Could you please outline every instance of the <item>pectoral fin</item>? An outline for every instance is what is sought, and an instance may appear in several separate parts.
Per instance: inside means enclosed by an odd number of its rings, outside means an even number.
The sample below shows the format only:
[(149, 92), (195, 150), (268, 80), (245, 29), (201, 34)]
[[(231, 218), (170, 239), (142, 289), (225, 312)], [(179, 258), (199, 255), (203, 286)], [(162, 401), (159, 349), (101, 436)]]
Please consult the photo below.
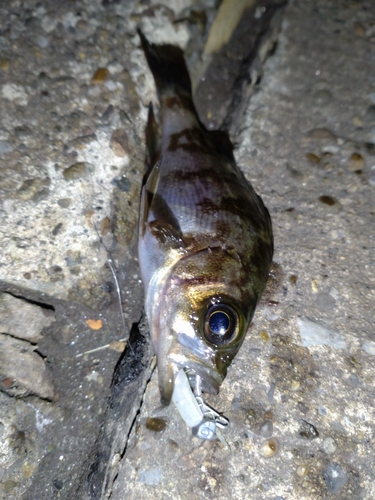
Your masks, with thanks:
[(148, 224), (150, 231), (154, 237), (158, 240), (159, 244), (167, 248), (181, 248), (186, 247), (180, 231), (169, 223), (168, 221), (159, 219), (149, 222)]

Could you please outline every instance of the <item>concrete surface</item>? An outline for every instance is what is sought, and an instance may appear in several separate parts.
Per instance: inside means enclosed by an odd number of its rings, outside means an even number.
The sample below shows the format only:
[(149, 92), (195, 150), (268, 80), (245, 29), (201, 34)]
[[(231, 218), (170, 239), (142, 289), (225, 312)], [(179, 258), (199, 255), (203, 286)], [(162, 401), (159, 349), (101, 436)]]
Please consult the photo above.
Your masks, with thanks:
[[(32, 354), (39, 371), (29, 373), (28, 387), (2, 363), (0, 401), (0, 497), (8, 499), (97, 498), (197, 498), (288, 500), (375, 498), (374, 372), (375, 356), (374, 320), (375, 78), (375, 11), (372, 1), (312, 0), (290, 2), (286, 7), (276, 49), (263, 68), (255, 68), (257, 84), (234, 136), (237, 161), (270, 210), (275, 231), (275, 263), (270, 282), (244, 344), (233, 363), (219, 395), (207, 400), (231, 420), (225, 435), (229, 448), (216, 441), (203, 443), (192, 436), (173, 407), (160, 408), (155, 371), (152, 377), (145, 325), (139, 327), (141, 338), (135, 332), (133, 352), (114, 341), (127, 337), (142, 315), (142, 289), (138, 274), (135, 249), (138, 201), (143, 169), (143, 135), (147, 103), (156, 96), (134, 29), (139, 23), (152, 40), (178, 43), (186, 50), (193, 74), (199, 75), (200, 56), (216, 13), (214, 2), (196, 2), (194, 16), (188, 9), (190, 2), (83, 1), (66, 3), (15, 0), (0, 4), (0, 114), (1, 290), (7, 295), (0, 304), (9, 303), (9, 297), (19, 300), (20, 316), (12, 323), (7, 306), (0, 310), (1, 337), (9, 337), (15, 362)], [(219, 93), (198, 108), (209, 127)], [(122, 291), (123, 319), (120, 315), (116, 283), (108, 263), (109, 259)], [(48, 392), (38, 393), (38, 377), (45, 369)], [(34, 337), (28, 339), (13, 330), (28, 330), (28, 314)], [(109, 348), (79, 357), (81, 353), (107, 344)], [(260, 4), (255, 16), (264, 14)], [(48, 321), (34, 322), (43, 315)]]

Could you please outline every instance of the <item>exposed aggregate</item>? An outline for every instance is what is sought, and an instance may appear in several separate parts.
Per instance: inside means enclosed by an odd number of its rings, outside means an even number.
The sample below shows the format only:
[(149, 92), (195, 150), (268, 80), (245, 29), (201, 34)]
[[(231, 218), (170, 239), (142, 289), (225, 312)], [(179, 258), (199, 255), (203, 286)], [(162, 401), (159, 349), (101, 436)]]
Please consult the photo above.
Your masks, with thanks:
[[(216, 441), (204, 443), (192, 437), (173, 407), (160, 407), (156, 372), (150, 381), (110, 498), (194, 499), (213, 498), (284, 500), (346, 499), (375, 499), (374, 319), (375, 299), (374, 217), (375, 183), (375, 13), (371, 1), (307, 0), (288, 4), (276, 53), (268, 60), (257, 93), (251, 98), (240, 134), (236, 138), (236, 160), (270, 209), (275, 230), (275, 267), (269, 288), (255, 316), (248, 337), (230, 369), (219, 396), (206, 399), (230, 419), (230, 427), (224, 432), (229, 448)], [(128, 330), (142, 308), (134, 247), (138, 213), (138, 197), (143, 174), (144, 130), (148, 103), (156, 97), (134, 30), (139, 23), (152, 40), (177, 43), (188, 51), (194, 67), (195, 30), (201, 21), (172, 23), (179, 16), (183, 18), (191, 2), (76, 1), (70, 2), (12, 0), (0, 3), (0, 279), (87, 307), (99, 315), (81, 314), (81, 323), (57, 330), (59, 337), (54, 339), (52, 309), (40, 320), (39, 305), (20, 304), (26, 311), (16, 330), (26, 329), (33, 315), (38, 318), (31, 340), (16, 334), (4, 308), (0, 310), (1, 339), (37, 365), (28, 378), (32, 388), (13, 386), (1, 370), (0, 415), (0, 498), (23, 499), (49, 457), (57, 464), (38, 494), (40, 499), (65, 498), (90, 450), (104, 405), (96, 396), (108, 386), (112, 377), (104, 369), (116, 363), (115, 353), (82, 358), (79, 362), (81, 380), (64, 366), (56, 373), (66, 378), (66, 394), (57, 399), (48, 366), (68, 352), (70, 356), (120, 337), (100, 337), (113, 278), (106, 262), (111, 248), (124, 290), (125, 323)], [(47, 335), (57, 354), (46, 361), (36, 348)], [(212, 20), (214, 3), (206, 2), (208, 25)], [(38, 378), (45, 371), (48, 375), (37, 392)], [(94, 331), (97, 335), (94, 346), (87, 340)]]

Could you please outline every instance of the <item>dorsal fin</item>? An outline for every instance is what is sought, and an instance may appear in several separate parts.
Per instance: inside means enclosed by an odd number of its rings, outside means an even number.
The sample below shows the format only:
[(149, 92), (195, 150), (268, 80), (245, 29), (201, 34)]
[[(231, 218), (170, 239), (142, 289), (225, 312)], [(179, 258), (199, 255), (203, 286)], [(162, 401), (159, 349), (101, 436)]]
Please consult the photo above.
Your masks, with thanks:
[(152, 103), (150, 102), (148, 110), (148, 117), (146, 129), (146, 170), (144, 180), (145, 183), (153, 167), (158, 160), (160, 155), (159, 146), (159, 131), (157, 122), (156, 122)]

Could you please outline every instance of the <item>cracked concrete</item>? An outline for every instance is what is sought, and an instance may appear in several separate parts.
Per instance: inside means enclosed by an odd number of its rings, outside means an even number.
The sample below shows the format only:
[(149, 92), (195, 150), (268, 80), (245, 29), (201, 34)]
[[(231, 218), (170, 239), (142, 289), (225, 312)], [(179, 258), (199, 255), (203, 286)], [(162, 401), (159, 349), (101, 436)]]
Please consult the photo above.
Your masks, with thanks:
[[(245, 498), (273, 500), (374, 499), (374, 339), (375, 39), (375, 13), (371, 1), (291, 1), (284, 10), (281, 31), (265, 66), (254, 64), (249, 94), (241, 92), (244, 113), (232, 119), (237, 162), (271, 211), (275, 234), (275, 263), (268, 287), (243, 346), (230, 369), (219, 396), (206, 399), (231, 420), (225, 435), (229, 448), (216, 441), (203, 443), (192, 436), (173, 407), (160, 407), (155, 372), (152, 376), (146, 325), (136, 326), (142, 314), (142, 294), (135, 249), (139, 191), (142, 182), (146, 105), (157, 97), (134, 30), (139, 23), (151, 40), (178, 43), (185, 49), (192, 74), (199, 81), (204, 44), (216, 15), (215, 2), (177, 2), (80, 1), (75, 4), (13, 0), (0, 5), (0, 116), (1, 288), (8, 300), (26, 300), (30, 310), (47, 304), (47, 324), (40, 323), (27, 343), (51, 370), (54, 393), (13, 394), (9, 389), (9, 378), (2, 371), (0, 417), (0, 497), (9, 499), (94, 498)], [(222, 119), (218, 90), (203, 98), (212, 79), (221, 77), (207, 69), (207, 78), (196, 86), (201, 118), (210, 127)], [(115, 342), (133, 332), (136, 356)], [(109, 258), (121, 288), (124, 317), (120, 316), (116, 284), (108, 263)], [(0, 320), (1, 332), (13, 341), (21, 327), (9, 331)], [(260, 2), (252, 16), (259, 18), (265, 13)], [(106, 345), (112, 347), (79, 357), (82, 353)]]

